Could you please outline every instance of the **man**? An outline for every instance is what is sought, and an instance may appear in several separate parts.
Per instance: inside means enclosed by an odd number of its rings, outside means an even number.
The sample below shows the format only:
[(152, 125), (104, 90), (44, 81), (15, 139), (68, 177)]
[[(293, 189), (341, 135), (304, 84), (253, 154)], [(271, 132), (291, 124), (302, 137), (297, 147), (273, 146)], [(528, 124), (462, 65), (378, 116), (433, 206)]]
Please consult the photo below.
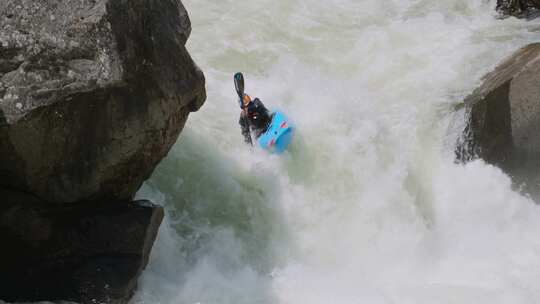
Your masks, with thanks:
[(258, 139), (267, 129), (271, 122), (272, 117), (269, 112), (261, 101), (257, 97), (252, 101), (250, 96), (246, 94), (243, 94), (242, 102), (242, 111), (240, 115), (239, 123), (241, 127), (241, 131), (243, 136), (246, 143), (252, 144), (251, 137), (251, 131)]

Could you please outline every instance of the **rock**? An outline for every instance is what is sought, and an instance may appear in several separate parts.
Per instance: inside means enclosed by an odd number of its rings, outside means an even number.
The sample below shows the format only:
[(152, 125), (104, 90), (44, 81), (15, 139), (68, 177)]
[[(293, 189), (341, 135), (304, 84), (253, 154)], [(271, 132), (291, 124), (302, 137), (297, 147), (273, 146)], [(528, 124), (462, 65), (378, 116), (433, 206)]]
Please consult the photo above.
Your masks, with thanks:
[(189, 113), (198, 109), (205, 100), (204, 76), (194, 63), (184, 46), (192, 30), (187, 13), (179, 0), (1, 0), (0, 5), (0, 185), (30, 193), (45, 201), (63, 203), (96, 200), (129, 200), (175, 142), (185, 123)]
[(496, 9), (500, 12), (505, 15), (509, 15), (518, 17), (522, 17), (531, 18), (539, 16), (540, 4), (540, 0), (497, 0), (497, 4)]
[(132, 202), (104, 202), (100, 205), (94, 204), (66, 204), (52, 208), (44, 208), (47, 204), (40, 206), (37, 198), (20, 193), (3, 190), (0, 194), (3, 200), (0, 218), (0, 234), (2, 238), (2, 246), (0, 264), (0, 299), (11, 301), (70, 300), (82, 303), (126, 303), (135, 289), (138, 276), (147, 263), (149, 254), (163, 216), (163, 209), (146, 201)]
[(138, 276), (146, 264), (163, 215), (163, 209), (148, 202), (131, 202), (135, 193), (176, 141), (190, 112), (198, 110), (206, 99), (204, 76), (184, 48), (192, 27), (181, 0), (0, 0), (0, 241), (0, 301), (72, 300), (81, 303), (126, 303), (135, 289)]
[(539, 184), (533, 181), (539, 178), (540, 160), (540, 137), (537, 132), (540, 128), (540, 43), (529, 45), (517, 51), (503, 62), (493, 71), (485, 76), (482, 85), (466, 98), (465, 103), (468, 114), (468, 121), (463, 138), (458, 144), (457, 155), (458, 160), (465, 161), (479, 157), (490, 163), (498, 166), (517, 179), (518, 183), (527, 181), (530, 185)]

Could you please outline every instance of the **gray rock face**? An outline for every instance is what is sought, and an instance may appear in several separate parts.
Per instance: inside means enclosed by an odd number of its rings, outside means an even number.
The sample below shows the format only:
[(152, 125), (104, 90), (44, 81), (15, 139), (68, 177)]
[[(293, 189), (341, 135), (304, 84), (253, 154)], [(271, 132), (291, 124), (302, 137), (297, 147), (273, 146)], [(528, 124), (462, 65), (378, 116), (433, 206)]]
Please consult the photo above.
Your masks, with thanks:
[(147, 263), (149, 254), (163, 216), (163, 209), (145, 201), (135, 202), (100, 203), (76, 205), (70, 204), (47, 209), (34, 197), (16, 192), (0, 190), (3, 201), (0, 212), (0, 234), (2, 238), (2, 249), (0, 255), (0, 299), (11, 301), (69, 300), (81, 303), (126, 303), (135, 290), (138, 276)]
[(191, 59), (184, 46), (191, 30), (187, 13), (179, 0), (1, 0), (0, 5), (0, 185), (34, 194), (41, 199), (51, 202), (75, 202), (83, 200), (129, 199), (150, 175), (157, 164), (167, 153), (182, 129), (189, 113), (198, 109), (205, 100), (204, 76)]
[(538, 179), (540, 164), (540, 136), (538, 130), (540, 130), (540, 44), (531, 44), (517, 51), (503, 62), (492, 72), (485, 76), (483, 84), (465, 99), (466, 108), (469, 114), (468, 122), (463, 139), (458, 145), (457, 155), (459, 160), (466, 161), (479, 156), (490, 163), (500, 167), (521, 181), (527, 181), (531, 184), (535, 184), (533, 180)]
[(538, 16), (540, 8), (540, 0), (497, 0), (497, 10), (502, 13), (506, 15), (512, 15), (518, 17), (527, 17), (529, 18)]
[(0, 241), (0, 301), (72, 300), (82, 303), (127, 303), (135, 289), (138, 276), (147, 263), (149, 254), (163, 216), (163, 209), (148, 202), (129, 202), (134, 194), (175, 142), (190, 112), (198, 110), (205, 100), (205, 79), (184, 47), (191, 30), (189, 18), (180, 0), (0, 0)]

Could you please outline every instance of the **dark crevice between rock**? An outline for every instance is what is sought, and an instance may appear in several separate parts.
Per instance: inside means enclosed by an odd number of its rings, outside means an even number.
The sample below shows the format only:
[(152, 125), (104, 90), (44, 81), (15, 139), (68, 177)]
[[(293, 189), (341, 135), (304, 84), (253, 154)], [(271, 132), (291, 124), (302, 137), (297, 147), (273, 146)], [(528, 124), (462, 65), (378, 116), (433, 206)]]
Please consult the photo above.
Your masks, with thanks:
[(21, 50), (21, 48), (12, 47), (8, 48), (0, 46), (0, 80), (4, 74), (13, 71), (17, 70), (21, 66), (24, 61), (24, 59), (17, 57)]

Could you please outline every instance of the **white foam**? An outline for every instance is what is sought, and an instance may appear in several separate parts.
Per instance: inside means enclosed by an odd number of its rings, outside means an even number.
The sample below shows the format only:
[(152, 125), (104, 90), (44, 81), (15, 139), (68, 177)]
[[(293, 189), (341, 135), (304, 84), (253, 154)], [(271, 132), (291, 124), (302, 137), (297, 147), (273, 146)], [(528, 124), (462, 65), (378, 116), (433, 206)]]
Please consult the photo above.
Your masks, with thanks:
[[(223, 1), (201, 0), (184, 2), (192, 17), (193, 29), (189, 49), (207, 77), (208, 101), (198, 113), (192, 114), (180, 141), (139, 195), (163, 203), (169, 211), (134, 303), (533, 303), (540, 297), (540, 258), (540, 214), (536, 204), (512, 190), (510, 179), (496, 168), (479, 161), (462, 166), (453, 163), (452, 139), (447, 137), (453, 107), (478, 84), (482, 75), (515, 49), (539, 38), (538, 22), (495, 18), (494, 1), (468, 0), (412, 1), (357, 1), (349, 0), (315, 1)], [(284, 109), (297, 122), (298, 136), (293, 151), (279, 158), (258, 150), (253, 151), (242, 144), (232, 74), (243, 70), (248, 94), (260, 97), (267, 106)]]

